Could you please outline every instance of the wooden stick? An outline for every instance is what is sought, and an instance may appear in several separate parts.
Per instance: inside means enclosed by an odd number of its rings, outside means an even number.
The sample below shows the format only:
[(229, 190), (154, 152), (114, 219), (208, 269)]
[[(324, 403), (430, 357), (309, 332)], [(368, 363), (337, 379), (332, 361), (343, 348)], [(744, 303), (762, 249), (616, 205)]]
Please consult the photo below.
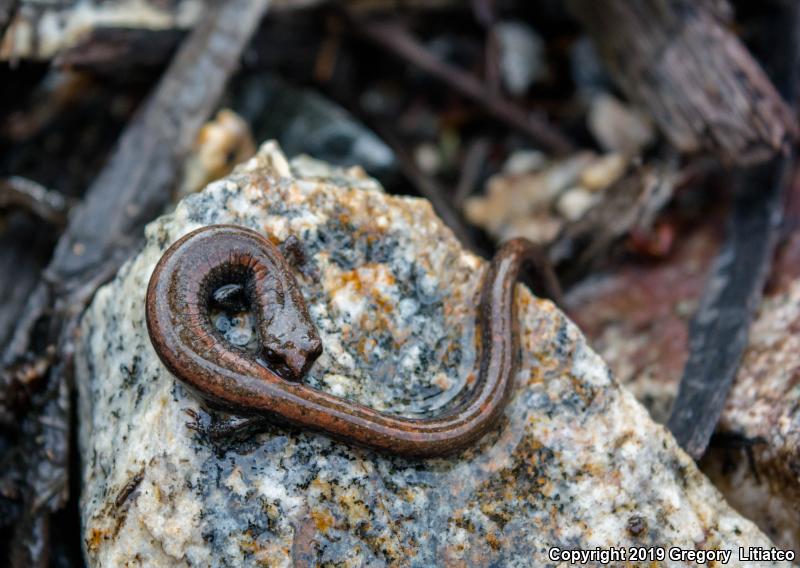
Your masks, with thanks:
[(707, 9), (707, 3), (693, 0), (608, 0), (600, 3), (595, 0), (571, 0), (569, 5), (592, 37), (608, 69), (621, 88), (631, 100), (650, 111), (662, 131), (674, 146), (683, 152), (710, 151), (733, 165), (753, 164), (772, 158), (797, 132), (794, 116), (761, 68), (741, 42)]
[(46, 222), (62, 227), (66, 222), (70, 202), (60, 193), (46, 188), (35, 181), (17, 176), (0, 179), (0, 208), (19, 208), (30, 212)]
[[(726, 239), (709, 276), (700, 305), (690, 326), (689, 355), (668, 424), (676, 439), (689, 454), (698, 459), (704, 454), (724, 407), (728, 393), (738, 370), (742, 355), (747, 345), (749, 325), (761, 300), (781, 222), (785, 187), (790, 176), (792, 157), (785, 155), (738, 173), (737, 194), (728, 226)], [(773, 78), (789, 101), (793, 100), (797, 89), (796, 67), (800, 57), (800, 10), (796, 3), (787, 3), (781, 14), (769, 18), (764, 32), (769, 34), (767, 60), (771, 63)]]

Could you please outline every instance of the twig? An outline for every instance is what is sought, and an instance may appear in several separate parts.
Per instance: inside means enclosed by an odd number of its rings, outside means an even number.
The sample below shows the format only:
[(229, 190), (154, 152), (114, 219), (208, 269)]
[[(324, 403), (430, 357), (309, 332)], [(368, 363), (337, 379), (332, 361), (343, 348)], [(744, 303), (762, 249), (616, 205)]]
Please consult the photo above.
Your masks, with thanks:
[[(729, 221), (726, 240), (714, 264), (699, 307), (690, 326), (689, 356), (668, 423), (676, 439), (690, 455), (698, 459), (704, 454), (722, 411), (748, 339), (748, 330), (753, 314), (760, 302), (781, 222), (784, 193), (792, 156), (777, 156), (769, 162), (740, 173), (733, 213)], [(768, 56), (773, 64), (773, 76), (788, 100), (794, 100), (799, 46), (800, 10), (796, 3), (787, 3), (783, 15), (774, 17), (768, 33), (772, 39)]]
[(484, 50), (484, 78), (489, 93), (496, 95), (501, 92), (501, 74), (499, 62), (500, 49), (498, 35), (495, 26), (497, 20), (496, 13), (496, 8), (494, 0), (472, 0), (471, 7), (476, 20), (482, 25), (485, 31)]
[(474, 191), (479, 179), (482, 168), (486, 160), (490, 147), (490, 141), (485, 138), (479, 138), (470, 143), (465, 154), (459, 180), (454, 193), (454, 199), (456, 207), (460, 210), (465, 199)]
[(456, 68), (438, 59), (432, 54), (402, 27), (394, 23), (375, 22), (351, 18), (356, 30), (366, 38), (427, 72), (450, 87), (482, 106), (487, 113), (504, 122), (513, 129), (518, 130), (529, 136), (532, 141), (546, 150), (558, 154), (569, 154), (574, 148), (569, 139), (554, 126), (534, 115), (530, 115), (502, 97), (493, 95), (472, 75)]
[(66, 223), (69, 206), (68, 202), (61, 193), (48, 189), (34, 181), (17, 176), (13, 176), (8, 178), (0, 180), (0, 208), (15, 207), (26, 209), (45, 221), (61, 227)]

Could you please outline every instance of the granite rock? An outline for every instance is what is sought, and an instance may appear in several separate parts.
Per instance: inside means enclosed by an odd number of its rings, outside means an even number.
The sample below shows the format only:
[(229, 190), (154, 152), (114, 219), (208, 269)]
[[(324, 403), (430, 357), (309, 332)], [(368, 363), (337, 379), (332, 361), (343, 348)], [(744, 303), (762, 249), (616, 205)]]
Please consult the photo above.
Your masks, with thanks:
[[(748, 345), (710, 447), (700, 466), (735, 508), (753, 521), (780, 546), (800, 553), (800, 429), (800, 360), (797, 356), (800, 344), (797, 334), (800, 323), (800, 231), (793, 232), (778, 253), (763, 302), (750, 329)], [(567, 299), (568, 309), (615, 373), (615, 377), (643, 402), (657, 421), (666, 421), (688, 356), (688, 326), (704, 288), (709, 269), (722, 239), (722, 216), (717, 214), (681, 239), (671, 256), (661, 262), (631, 262), (572, 290)]]
[(474, 379), (476, 306), (485, 262), (462, 249), (425, 200), (387, 195), (362, 170), (334, 168), (307, 159), (290, 165), (276, 147), (269, 143), (230, 176), (183, 200), (174, 212), (148, 225), (144, 249), (123, 267), (111, 283), (100, 289), (83, 319), (76, 359), (83, 472), (81, 506), (85, 552), (90, 566), (556, 566), (547, 556), (551, 546), (567, 549), (633, 545), (735, 550), (739, 547), (772, 545), (751, 522), (736, 514), (670, 436), (618, 382), (571, 321), (548, 301), (537, 299), (520, 285), (517, 297), (521, 327), (521, 362), (513, 394), (500, 425), (472, 448), (447, 458), (414, 461), (383, 455), (330, 440), (322, 435), (277, 427), (220, 447), (186, 427), (186, 408), (206, 417), (209, 412), (160, 365), (145, 330), (143, 297), (150, 274), (163, 251), (181, 235), (209, 223), (237, 223), (269, 234), (279, 241), (295, 234), (305, 245), (313, 270), (297, 277), (326, 349), (305, 380), (316, 387), (383, 410), (409, 415), (427, 414), (443, 407)]

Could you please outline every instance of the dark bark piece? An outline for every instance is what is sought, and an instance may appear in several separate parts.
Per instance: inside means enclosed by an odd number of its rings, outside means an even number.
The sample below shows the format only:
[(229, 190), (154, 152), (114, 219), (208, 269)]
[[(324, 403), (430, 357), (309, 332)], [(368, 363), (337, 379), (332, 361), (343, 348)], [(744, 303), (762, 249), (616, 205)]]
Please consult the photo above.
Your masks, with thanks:
[[(0, 296), (3, 300), (0, 304), (0, 349), (4, 350), (11, 340), (15, 329), (19, 327), (26, 314), (27, 297), (39, 284), (41, 271), (46, 265), (54, 243), (54, 237), (28, 216), (20, 212), (9, 215), (5, 221), (5, 228), (0, 235)], [(25, 246), (18, 246), (24, 241)]]
[[(792, 156), (777, 156), (766, 163), (739, 172), (736, 197), (724, 244), (714, 264), (699, 307), (690, 326), (689, 355), (668, 424), (676, 439), (689, 454), (698, 459), (704, 454), (722, 411), (747, 343), (750, 323), (762, 297), (781, 223), (785, 187), (790, 176)], [(769, 53), (767, 59), (773, 77), (788, 100), (794, 100), (796, 91), (800, 20), (800, 8), (794, 3), (785, 5), (769, 21), (764, 33), (769, 33)]]
[(50, 562), (50, 553), (48, 543), (50, 536), (50, 524), (47, 517), (26, 515), (23, 521), (19, 522), (15, 528), (14, 542), (23, 544), (14, 546), (9, 559), (10, 568), (46, 568)]
[(13, 427), (16, 419), (15, 408), (28, 408), (30, 398), (38, 390), (45, 379), (55, 357), (55, 348), (50, 346), (41, 357), (30, 357), (26, 359), (17, 360), (14, 365), (4, 366), (0, 371), (0, 426)]
[(118, 267), (140, 240), (143, 225), (157, 214), (168, 202), (180, 168), (193, 143), (200, 128), (216, 106), (228, 79), (237, 65), (242, 51), (267, 7), (267, 0), (238, 0), (216, 4), (182, 46), (155, 91), (146, 101), (122, 136), (107, 165), (89, 189), (83, 203), (76, 208), (65, 233), (60, 240), (46, 273), (48, 280), (62, 290), (82, 286), (90, 273), (108, 272), (109, 266)]
[(440, 60), (432, 54), (401, 26), (394, 23), (372, 22), (356, 18), (351, 18), (358, 32), (371, 41), (425, 71), (463, 95), (479, 104), (486, 112), (514, 129), (527, 135), (532, 141), (545, 150), (558, 154), (567, 154), (574, 149), (569, 139), (554, 126), (535, 116), (530, 116), (520, 108), (498, 95), (491, 93), (479, 80), (469, 73), (454, 67)]
[(20, 422), (20, 443), (5, 455), (0, 470), (6, 476), (10, 476), (25, 485), (19, 489), (24, 502), (24, 509), (16, 523), (14, 535), (10, 544), (10, 565), (15, 568), (47, 566), (50, 555), (50, 513), (63, 507), (68, 497), (68, 464), (70, 452), (70, 423), (71, 403), (67, 381), (51, 381), (46, 386), (44, 391), (36, 395), (37, 400), (34, 404), (37, 411), (28, 413)]
[(739, 186), (742, 194), (737, 196), (728, 226), (728, 236), (714, 264), (699, 307), (690, 326), (689, 348), (690, 352), (672, 411), (667, 425), (681, 446), (696, 459), (702, 457), (721, 413), (747, 343), (750, 321), (760, 302), (780, 222), (787, 158), (778, 157), (765, 164), (758, 165), (741, 174)]
[(707, 3), (690, 0), (610, 0), (603, 2), (592, 0), (571, 0), (570, 7), (592, 37), (607, 67), (616, 81), (629, 98), (649, 111), (671, 143), (684, 153), (707, 149), (734, 165), (747, 165), (765, 161), (777, 153), (797, 132), (792, 112), (782, 99), (761, 68), (741, 42), (716, 19)]
[(186, 32), (179, 29), (168, 29), (158, 30), (129, 28), (103, 27), (91, 31), (86, 38), (59, 54), (53, 61), (54, 66), (109, 75), (123, 76), (142, 68), (157, 68), (167, 62)]

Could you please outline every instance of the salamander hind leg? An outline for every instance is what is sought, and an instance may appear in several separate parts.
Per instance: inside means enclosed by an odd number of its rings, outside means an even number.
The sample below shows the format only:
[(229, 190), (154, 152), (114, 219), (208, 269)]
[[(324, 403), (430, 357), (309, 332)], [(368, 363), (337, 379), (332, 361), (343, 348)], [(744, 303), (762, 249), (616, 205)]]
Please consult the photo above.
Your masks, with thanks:
[(191, 409), (185, 409), (186, 414), (191, 418), (186, 424), (187, 428), (196, 432), (200, 440), (214, 447), (218, 453), (224, 453), (231, 449), (240, 449), (244, 445), (252, 443), (254, 436), (269, 431), (273, 425), (265, 416), (249, 416), (233, 415), (212, 410), (204, 411), (198, 411)]

